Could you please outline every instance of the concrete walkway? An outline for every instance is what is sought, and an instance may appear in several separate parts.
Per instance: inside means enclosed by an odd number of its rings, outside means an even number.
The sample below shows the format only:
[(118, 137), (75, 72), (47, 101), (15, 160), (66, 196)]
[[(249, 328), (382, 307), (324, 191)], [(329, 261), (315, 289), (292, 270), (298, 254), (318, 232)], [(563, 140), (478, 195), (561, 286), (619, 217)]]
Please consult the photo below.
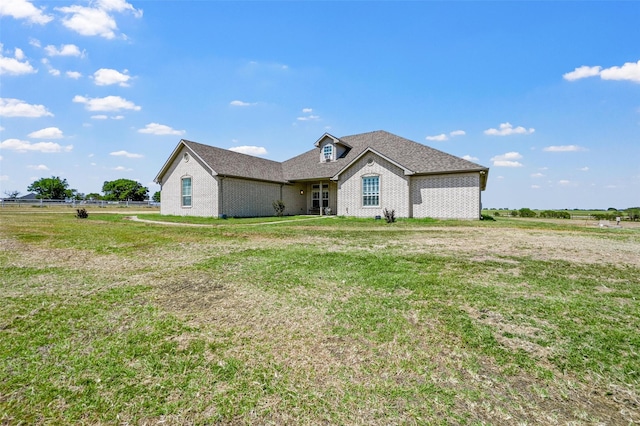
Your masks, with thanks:
[(314, 220), (328, 218), (334, 218), (337, 216), (316, 216), (298, 219), (252, 223), (239, 223), (203, 224), (172, 222), (141, 219), (135, 215), (133, 216), (126, 216), (122, 219), (139, 222), (162, 225), (175, 226), (200, 227), (216, 227), (239, 226), (250, 226), (267, 225)]

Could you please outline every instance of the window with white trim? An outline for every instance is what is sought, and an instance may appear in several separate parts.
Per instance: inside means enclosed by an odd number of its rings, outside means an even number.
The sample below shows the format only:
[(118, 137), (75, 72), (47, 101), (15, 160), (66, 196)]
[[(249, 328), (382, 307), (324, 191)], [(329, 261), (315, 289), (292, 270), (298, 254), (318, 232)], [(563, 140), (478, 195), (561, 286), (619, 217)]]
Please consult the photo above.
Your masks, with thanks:
[(191, 207), (192, 203), (192, 177), (183, 177), (181, 183), (181, 189), (182, 207)]
[(328, 160), (332, 159), (333, 150), (333, 146), (329, 144), (328, 144), (324, 146), (323, 151), (323, 157), (325, 160), (330, 159)]
[(366, 176), (362, 178), (362, 205), (366, 207), (375, 207), (379, 206), (379, 193), (380, 195), (379, 186), (379, 176)]

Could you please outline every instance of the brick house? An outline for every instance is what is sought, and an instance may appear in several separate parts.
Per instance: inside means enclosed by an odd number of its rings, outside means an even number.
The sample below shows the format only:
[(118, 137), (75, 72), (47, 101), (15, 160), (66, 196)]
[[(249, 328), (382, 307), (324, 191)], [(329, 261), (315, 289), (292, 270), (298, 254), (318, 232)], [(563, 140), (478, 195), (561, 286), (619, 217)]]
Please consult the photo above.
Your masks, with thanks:
[(315, 142), (315, 148), (281, 163), (181, 139), (155, 179), (161, 186), (161, 214), (221, 217), (273, 216), (274, 212), (272, 205), (274, 200), (283, 200), (286, 207), (285, 214), (333, 214), (361, 217), (374, 217), (382, 214), (383, 209), (395, 210), (397, 217), (479, 219), (481, 209), (481, 191), (485, 190), (489, 169), (474, 163), (384, 131), (377, 131), (338, 138), (327, 133)]

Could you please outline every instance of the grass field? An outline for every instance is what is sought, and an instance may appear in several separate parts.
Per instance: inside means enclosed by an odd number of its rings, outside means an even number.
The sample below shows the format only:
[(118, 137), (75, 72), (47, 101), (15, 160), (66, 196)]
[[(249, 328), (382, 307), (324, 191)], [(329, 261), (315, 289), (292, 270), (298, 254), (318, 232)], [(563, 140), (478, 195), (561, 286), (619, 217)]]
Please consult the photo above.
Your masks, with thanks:
[[(640, 228), (600, 229), (579, 222), (506, 219), (483, 222), (408, 220), (389, 225), (382, 221), (335, 218), (265, 223), (248, 220), (201, 220), (193, 227), (123, 220), (128, 211), (91, 211), (88, 220), (75, 219), (72, 211), (0, 209), (0, 424), (505, 424), (629, 424), (640, 421)], [(157, 214), (138, 214), (141, 219), (162, 220)]]

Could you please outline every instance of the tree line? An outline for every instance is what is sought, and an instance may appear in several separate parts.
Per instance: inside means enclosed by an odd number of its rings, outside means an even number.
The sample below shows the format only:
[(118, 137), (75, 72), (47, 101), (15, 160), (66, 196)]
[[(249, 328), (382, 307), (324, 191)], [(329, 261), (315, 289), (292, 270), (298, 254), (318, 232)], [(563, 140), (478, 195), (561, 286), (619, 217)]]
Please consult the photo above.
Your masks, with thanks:
[[(37, 199), (62, 200), (81, 200), (130, 201), (147, 201), (149, 198), (149, 189), (138, 182), (134, 180), (126, 179), (119, 179), (111, 181), (105, 181), (102, 187), (102, 194), (96, 193), (83, 194), (72, 188), (66, 179), (62, 179), (59, 177), (53, 176), (49, 178), (42, 178), (35, 181), (26, 188), (31, 193), (35, 193)], [(11, 199), (16, 199), (20, 195), (20, 191), (5, 191), (5, 194)], [(152, 201), (160, 202), (160, 192), (155, 192), (152, 197)]]

